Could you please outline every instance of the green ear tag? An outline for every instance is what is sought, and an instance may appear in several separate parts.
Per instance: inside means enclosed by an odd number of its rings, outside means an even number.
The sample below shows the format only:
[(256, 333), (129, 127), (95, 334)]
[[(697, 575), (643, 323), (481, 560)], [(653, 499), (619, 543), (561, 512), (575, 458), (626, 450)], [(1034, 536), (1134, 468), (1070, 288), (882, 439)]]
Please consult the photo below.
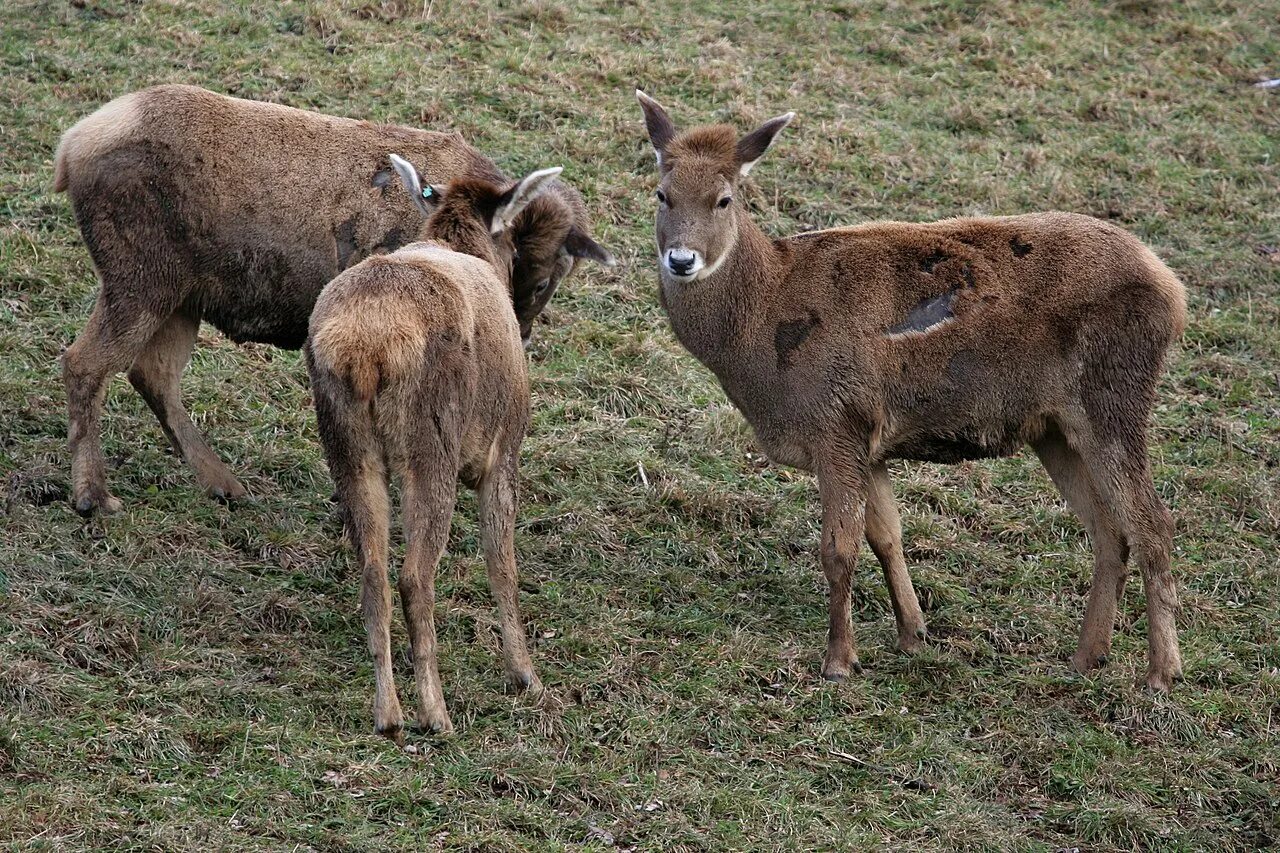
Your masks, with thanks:
[(422, 197), (425, 199), (430, 198), (433, 194), (433, 189), (429, 186), (424, 186), (421, 191)]

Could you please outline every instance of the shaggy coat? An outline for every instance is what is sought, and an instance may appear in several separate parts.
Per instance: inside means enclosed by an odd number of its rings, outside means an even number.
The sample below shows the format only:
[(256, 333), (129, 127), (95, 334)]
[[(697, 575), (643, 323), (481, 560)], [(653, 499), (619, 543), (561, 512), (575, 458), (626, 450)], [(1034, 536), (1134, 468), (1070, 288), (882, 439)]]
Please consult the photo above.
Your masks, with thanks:
[[(108, 378), (123, 369), (153, 410), (178, 453), (192, 465), (202, 486), (215, 497), (238, 497), (246, 491), (206, 443), (182, 406), (178, 384), (204, 319), (236, 341), (258, 341), (296, 349), (305, 339), (309, 314), (322, 287), (339, 272), (370, 256), (396, 250), (414, 238), (422, 220), (398, 186), (388, 155), (398, 150), (438, 184), (466, 176), (502, 181), (496, 166), (454, 133), (439, 133), (333, 117), (277, 105), (230, 98), (190, 86), (161, 86), (117, 98), (66, 131), (55, 157), (55, 191), (67, 191), (103, 286), (88, 324), (64, 357), (73, 477), (73, 502), (79, 511), (116, 510), (121, 504), (108, 492), (99, 442), (101, 404)], [(525, 337), (556, 286), (582, 256), (610, 263), (609, 255), (588, 237), (582, 199), (567, 186), (558, 186), (525, 211), (512, 236), (520, 247), (510, 295)]]
[(740, 180), (791, 118), (783, 115), (742, 139), (728, 126), (702, 127), (679, 135), (661, 106), (639, 95), (661, 168), (657, 227), (662, 301), (678, 338), (717, 378), (774, 460), (817, 473), (823, 510), (822, 563), (831, 587), (829, 646), (822, 673), (837, 681), (859, 667), (850, 632), (850, 583), (863, 533), (884, 568), (903, 650), (915, 650), (927, 636), (923, 617), (905, 567), (899, 522), (885, 463), (902, 458), (946, 463), (1009, 455), (1030, 443), (1092, 537), (1096, 567), (1074, 666), (1084, 671), (1104, 662), (1131, 551), (1141, 568), (1148, 600), (1151, 688), (1167, 689), (1182, 669), (1173, 620), (1177, 597), (1169, 566), (1173, 525), (1152, 484), (1145, 434), (1167, 350), (1185, 327), (1185, 291), (1177, 277), (1132, 235), (1106, 222), (1067, 213), (948, 220), (927, 224), (881, 222), (771, 240), (731, 198)]
[[(518, 456), (529, 418), (529, 383), (520, 332), (508, 298), (512, 245), (502, 213), (524, 203), (550, 179), (549, 173), (537, 173), (507, 191), (483, 179), (454, 180), (444, 193), (417, 241), (387, 255), (369, 258), (339, 275), (322, 291), (312, 316), (305, 352), (312, 383), (321, 438), (353, 544), (363, 569), (362, 608), (376, 674), (375, 729), (388, 737), (401, 738), (401, 712), (392, 675), (390, 636), (391, 593), (387, 578), (390, 507), (387, 482), (393, 474), (403, 479), (403, 512), (407, 549), (398, 584), (411, 641), (418, 692), (418, 722), (434, 732), (451, 729), (438, 673), (434, 619), (434, 571), (447, 542), (458, 480), (478, 491), (484, 549), (492, 591), (499, 607), (507, 676), (517, 689), (538, 689), (518, 609), (513, 541)], [(413, 193), (421, 197), (415, 174)], [(434, 200), (442, 194), (426, 189)]]

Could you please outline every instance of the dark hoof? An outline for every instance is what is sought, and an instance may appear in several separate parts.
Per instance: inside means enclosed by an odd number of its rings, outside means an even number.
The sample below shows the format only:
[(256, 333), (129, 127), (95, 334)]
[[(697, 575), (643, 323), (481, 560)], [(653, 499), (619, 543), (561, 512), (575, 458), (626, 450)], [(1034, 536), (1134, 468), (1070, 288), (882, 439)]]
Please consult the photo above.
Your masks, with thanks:
[(76, 512), (84, 518), (88, 518), (97, 513), (108, 515), (116, 513), (123, 509), (123, 505), (120, 500), (109, 494), (97, 494), (91, 493), (82, 496), (75, 501), (74, 508)]
[(436, 736), (452, 733), (454, 728), (450, 720), (446, 718), (442, 720), (419, 721), (418, 729), (425, 734)]
[(397, 722), (397, 724), (385, 726), (375, 726), (375, 732), (379, 735), (392, 741), (403, 748), (404, 742), (404, 735), (403, 726)]
[(822, 671), (822, 678), (826, 681), (833, 683), (842, 683), (848, 680), (850, 676), (854, 674), (861, 675), (863, 672), (863, 667), (860, 662), (854, 661), (849, 666), (849, 673), (845, 673), (836, 671)]
[(248, 500), (248, 491), (241, 486), (237, 484), (232, 488), (228, 488), (221, 486), (215, 486), (205, 489), (208, 496), (221, 503), (230, 504), (235, 504)]
[(1184, 677), (1180, 668), (1172, 672), (1161, 672), (1149, 671), (1145, 680), (1146, 688), (1150, 691), (1156, 693), (1168, 693), (1172, 691), (1174, 684), (1181, 682)]
[(1072, 668), (1078, 673), (1086, 676), (1095, 670), (1106, 665), (1109, 660), (1108, 654), (1104, 652), (1094, 655), (1089, 655), (1078, 652), (1071, 659)]
[(542, 693), (543, 689), (542, 685), (535, 673), (531, 669), (517, 673), (508, 673), (507, 686), (509, 692), (536, 696)]

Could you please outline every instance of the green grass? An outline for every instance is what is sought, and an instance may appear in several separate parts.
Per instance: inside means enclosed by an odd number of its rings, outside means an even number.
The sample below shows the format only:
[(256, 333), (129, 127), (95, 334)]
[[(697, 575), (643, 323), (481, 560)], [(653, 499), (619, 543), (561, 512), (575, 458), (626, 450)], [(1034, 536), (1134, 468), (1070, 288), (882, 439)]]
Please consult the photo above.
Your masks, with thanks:
[[(37, 849), (686, 849), (1256, 849), (1280, 843), (1280, 270), (1258, 247), (1280, 245), (1280, 96), (1249, 85), (1280, 73), (1276, 2), (879, 2), (478, 3), (10, 0), (0, 15), (0, 840)], [(184, 384), (192, 415), (256, 497), (230, 509), (203, 498), (138, 396), (119, 378), (107, 399), (105, 447), (123, 515), (84, 523), (67, 506), (66, 414), (56, 359), (86, 319), (97, 285), (65, 198), (49, 193), (58, 134), (111, 97), (168, 80), (335, 113), (459, 130), (511, 172), (557, 164), (585, 195), (620, 268), (586, 270), (558, 295), (531, 355), (536, 419), (525, 448), (518, 546), (524, 609), (547, 699), (539, 705), (505, 695), (470, 495), (463, 496), (440, 577), (442, 665), (456, 736), (411, 736), (407, 753), (371, 735), (372, 675), (357, 611), (357, 576), (339, 539), (300, 358), (265, 346), (234, 347), (208, 328)], [(1080, 527), (1030, 456), (983, 464), (894, 466), (912, 571), (935, 639), (918, 658), (897, 655), (887, 596), (869, 551), (857, 577), (855, 622), (866, 675), (836, 688), (817, 677), (825, 638), (825, 586), (816, 563), (817, 501), (812, 478), (767, 465), (709, 374), (678, 348), (657, 305), (652, 253), (652, 160), (632, 93), (640, 84), (684, 122), (731, 119), (742, 127), (791, 108), (800, 115), (754, 174), (757, 215), (774, 234), (849, 222), (1060, 208), (1110, 217), (1150, 242), (1189, 285), (1192, 323), (1163, 388), (1153, 430), (1158, 487), (1175, 513), (1187, 682), (1166, 698), (1134, 686), (1146, 663), (1141, 584), (1131, 579), (1109, 668), (1086, 680), (1068, 669), (1091, 563)], [(403, 627), (397, 627), (402, 698), (411, 696)]]

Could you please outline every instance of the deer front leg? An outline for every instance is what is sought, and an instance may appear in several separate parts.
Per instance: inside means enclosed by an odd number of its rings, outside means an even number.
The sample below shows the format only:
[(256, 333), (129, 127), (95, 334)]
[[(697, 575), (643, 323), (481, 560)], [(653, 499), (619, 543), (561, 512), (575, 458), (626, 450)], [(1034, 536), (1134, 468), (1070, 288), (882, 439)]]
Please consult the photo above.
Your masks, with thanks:
[(843, 682), (851, 673), (861, 671), (852, 636), (851, 607), (851, 585), (865, 526), (865, 501), (867, 478), (861, 467), (849, 462), (823, 465), (818, 474), (823, 517), (821, 548), (821, 561), (829, 587), (829, 640), (821, 674), (827, 681)]

